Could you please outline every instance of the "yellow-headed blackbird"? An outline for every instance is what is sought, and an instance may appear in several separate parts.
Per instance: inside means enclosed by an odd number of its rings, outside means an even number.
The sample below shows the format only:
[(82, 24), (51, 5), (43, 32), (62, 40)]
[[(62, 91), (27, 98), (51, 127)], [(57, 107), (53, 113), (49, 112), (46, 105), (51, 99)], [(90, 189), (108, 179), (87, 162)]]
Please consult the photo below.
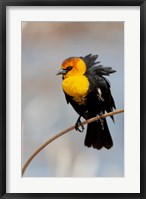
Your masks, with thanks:
[[(83, 125), (82, 130), (78, 127), (79, 123), (81, 125), (80, 117), (87, 119), (100, 115), (104, 114), (106, 110), (106, 112), (111, 112), (115, 106), (114, 100), (111, 94), (109, 81), (104, 77), (109, 75), (115, 72), (117, 72), (110, 67), (105, 67), (99, 64), (100, 62), (96, 61), (98, 55), (89, 54), (84, 57), (70, 57), (64, 60), (59, 71), (58, 71), (57, 75), (62, 74), (63, 76), (62, 86), (67, 102), (71, 104), (75, 110), (79, 115), (76, 125), (76, 130), (83, 131)], [(87, 129), (85, 140), (85, 146), (92, 147), (97, 149), (101, 149), (103, 147), (110, 149), (113, 145), (112, 137), (111, 137), (107, 123), (105, 118), (96, 121), (88, 124)], [(114, 120), (113, 116), (110, 117)]]

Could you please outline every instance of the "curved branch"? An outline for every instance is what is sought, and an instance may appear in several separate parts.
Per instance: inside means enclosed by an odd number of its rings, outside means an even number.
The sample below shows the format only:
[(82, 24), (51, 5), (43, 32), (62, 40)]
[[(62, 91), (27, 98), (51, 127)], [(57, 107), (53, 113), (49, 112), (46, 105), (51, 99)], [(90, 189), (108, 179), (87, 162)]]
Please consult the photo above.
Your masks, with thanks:
[[(72, 126), (62, 131), (54, 136), (48, 140), (37, 149), (29, 158), (24, 165), (22, 169), (22, 175), (23, 175), (26, 169), (34, 157), (49, 144), (61, 136), (65, 134), (74, 129), (75, 129), (75, 126)], [(118, 109), (120, 110), (115, 110), (117, 111), (107, 113), (100, 116), (94, 117), (90, 119), (86, 120), (83, 123), (82, 121), (82, 125), (84, 125), (95, 121), (100, 119), (102, 117), (106, 117), (110, 116), (124, 112), (124, 109)]]

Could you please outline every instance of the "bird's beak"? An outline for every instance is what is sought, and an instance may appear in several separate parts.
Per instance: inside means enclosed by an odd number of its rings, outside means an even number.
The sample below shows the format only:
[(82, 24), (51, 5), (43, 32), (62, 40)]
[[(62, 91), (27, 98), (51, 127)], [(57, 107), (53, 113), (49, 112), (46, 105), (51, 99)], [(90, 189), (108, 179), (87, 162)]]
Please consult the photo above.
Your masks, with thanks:
[(67, 71), (64, 69), (60, 69), (56, 75), (60, 75), (63, 74), (61, 75), (66, 74)]

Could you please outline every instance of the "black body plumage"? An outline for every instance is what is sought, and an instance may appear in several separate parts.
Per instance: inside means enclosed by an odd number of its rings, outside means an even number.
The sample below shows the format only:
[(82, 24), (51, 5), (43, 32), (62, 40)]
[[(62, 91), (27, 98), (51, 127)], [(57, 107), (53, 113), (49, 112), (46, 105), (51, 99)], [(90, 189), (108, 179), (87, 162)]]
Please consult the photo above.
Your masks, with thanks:
[[(114, 100), (111, 93), (110, 86), (110, 82), (104, 76), (108, 76), (116, 71), (111, 68), (113, 67), (105, 67), (101, 65), (99, 61), (95, 61), (98, 57), (98, 55), (94, 55), (90, 54), (84, 57), (80, 57), (86, 64), (87, 69), (85, 74), (84, 74), (87, 78), (89, 82), (89, 88), (88, 92), (86, 96), (86, 103), (81, 105), (80, 105), (75, 101), (74, 101), (72, 97), (65, 93), (66, 98), (67, 102), (71, 104), (77, 113), (84, 118), (87, 119), (103, 114), (106, 112), (110, 112), (114, 109), (116, 108)], [(112, 137), (111, 137), (107, 123), (106, 119), (102, 117), (102, 119), (88, 124), (87, 127), (87, 131), (85, 139), (85, 146), (92, 147), (97, 149), (101, 149), (103, 147), (110, 149), (113, 145)], [(113, 115), (111, 118), (114, 120)]]

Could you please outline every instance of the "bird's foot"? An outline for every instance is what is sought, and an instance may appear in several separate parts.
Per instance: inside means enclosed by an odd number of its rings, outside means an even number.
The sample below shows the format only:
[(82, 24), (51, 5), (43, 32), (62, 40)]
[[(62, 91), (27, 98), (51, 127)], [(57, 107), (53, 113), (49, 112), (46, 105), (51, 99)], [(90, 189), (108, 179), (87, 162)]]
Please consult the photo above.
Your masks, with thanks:
[(79, 118), (78, 118), (76, 123), (75, 126), (75, 130), (81, 132), (85, 131), (84, 130), (84, 127), (80, 119), (81, 117), (80, 115)]
[(100, 114), (96, 115), (100, 117), (99, 121), (100, 121), (102, 128), (103, 131), (104, 129), (104, 117), (102, 117), (103, 114), (101, 112)]

